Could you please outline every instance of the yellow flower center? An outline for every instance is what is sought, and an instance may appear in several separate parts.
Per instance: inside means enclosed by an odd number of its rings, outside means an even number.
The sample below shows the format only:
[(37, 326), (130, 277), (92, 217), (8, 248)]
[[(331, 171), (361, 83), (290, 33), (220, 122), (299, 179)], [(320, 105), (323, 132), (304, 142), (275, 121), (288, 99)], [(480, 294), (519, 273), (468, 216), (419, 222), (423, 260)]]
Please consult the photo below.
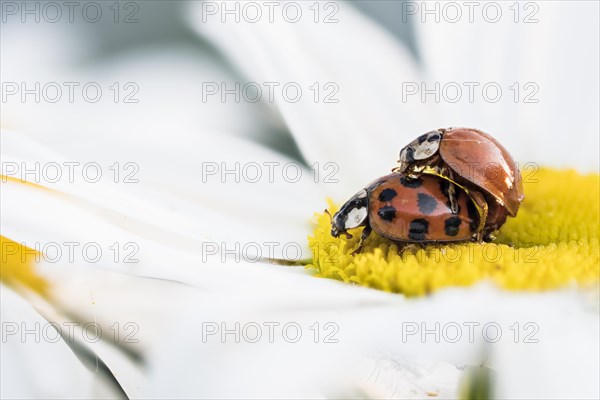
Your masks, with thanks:
[[(487, 279), (506, 289), (517, 290), (548, 290), (574, 283), (585, 285), (598, 283), (600, 276), (600, 176), (596, 174), (583, 175), (571, 170), (542, 169), (523, 173), (525, 198), (516, 218), (509, 218), (502, 227), (494, 243), (460, 243), (439, 245), (411, 246), (400, 251), (397, 244), (372, 232), (361, 254), (351, 255), (358, 245), (361, 229), (354, 230), (352, 239), (334, 238), (330, 235), (331, 226), (329, 216), (324, 213), (315, 214), (316, 228), (308, 241), (314, 260), (306, 267), (316, 271), (317, 276), (336, 279), (378, 289), (412, 296), (423, 295), (447, 286), (468, 286)], [(338, 208), (329, 200), (330, 212)]]

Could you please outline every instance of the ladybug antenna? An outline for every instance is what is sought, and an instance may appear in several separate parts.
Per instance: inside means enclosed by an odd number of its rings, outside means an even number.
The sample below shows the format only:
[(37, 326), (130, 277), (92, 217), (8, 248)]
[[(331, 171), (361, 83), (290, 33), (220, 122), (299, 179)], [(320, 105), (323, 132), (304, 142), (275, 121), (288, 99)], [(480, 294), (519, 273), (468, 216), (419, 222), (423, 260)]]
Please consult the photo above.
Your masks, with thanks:
[(324, 212), (328, 215), (330, 219), (330, 223), (333, 223), (333, 218), (331, 214), (328, 210), (329, 209), (325, 209)]

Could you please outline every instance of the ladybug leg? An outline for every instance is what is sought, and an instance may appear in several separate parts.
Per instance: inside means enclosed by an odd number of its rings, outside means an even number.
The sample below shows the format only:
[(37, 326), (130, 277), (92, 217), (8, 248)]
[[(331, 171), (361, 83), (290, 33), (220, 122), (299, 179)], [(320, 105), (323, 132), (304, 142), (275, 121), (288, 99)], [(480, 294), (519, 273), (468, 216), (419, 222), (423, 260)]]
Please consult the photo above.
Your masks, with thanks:
[(453, 178), (454, 179), (452, 171), (448, 168), (444, 166), (439, 166), (435, 168), (437, 172), (440, 176), (447, 177), (449, 180), (448, 195), (450, 203), (451, 210), (453, 214), (458, 214), (459, 208), (457, 198), (457, 192), (456, 185), (452, 183)]
[(469, 191), (469, 196), (476, 206), (478, 210), (480, 219), (478, 227), (476, 233), (476, 241), (480, 243), (484, 240), (484, 228), (487, 221), (488, 211), (488, 205), (482, 193), (475, 191)]
[(370, 225), (367, 224), (363, 230), (360, 239), (358, 248), (351, 253), (353, 256), (361, 252), (364, 246), (364, 243), (367, 238), (370, 234), (372, 230), (370, 226)]
[(454, 184), (450, 183), (448, 189), (448, 195), (450, 202), (450, 207), (453, 214), (458, 214), (458, 204), (456, 191), (456, 187)]
[(419, 178), (420, 174), (420, 172), (416, 172), (411, 170), (412, 171), (407, 172), (406, 174), (408, 179), (413, 180), (415, 180)]
[(419, 250), (427, 248), (425, 244), (420, 242), (406, 242), (408, 243), (403, 243), (398, 245), (399, 253), (415, 253)]
[(492, 242), (497, 238), (494, 232), (486, 234), (483, 238), (483, 241), (488, 242)]

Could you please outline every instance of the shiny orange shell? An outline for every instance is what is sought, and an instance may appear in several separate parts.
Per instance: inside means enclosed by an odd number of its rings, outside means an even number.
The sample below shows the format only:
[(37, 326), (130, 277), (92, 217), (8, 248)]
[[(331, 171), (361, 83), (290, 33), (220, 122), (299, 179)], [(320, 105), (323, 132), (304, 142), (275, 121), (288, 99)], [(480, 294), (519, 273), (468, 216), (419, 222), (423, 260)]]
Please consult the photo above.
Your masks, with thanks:
[(407, 180), (404, 174), (394, 173), (380, 179), (369, 191), (369, 223), (373, 230), (382, 236), (394, 240), (406, 242), (441, 242), (466, 241), (472, 238), (477, 228), (479, 219), (477, 211), (469, 197), (461, 189), (456, 192), (458, 206), (458, 212), (453, 215), (448, 194), (448, 181), (434, 176), (423, 175), (416, 179)]
[(453, 170), (460, 177), (476, 185), (487, 192), (506, 208), (509, 214), (514, 217), (517, 213), (520, 204), (524, 197), (521, 176), (517, 166), (513, 159), (505, 148), (491, 136), (479, 130), (463, 128), (445, 130), (439, 148), (439, 153), (445, 164)]

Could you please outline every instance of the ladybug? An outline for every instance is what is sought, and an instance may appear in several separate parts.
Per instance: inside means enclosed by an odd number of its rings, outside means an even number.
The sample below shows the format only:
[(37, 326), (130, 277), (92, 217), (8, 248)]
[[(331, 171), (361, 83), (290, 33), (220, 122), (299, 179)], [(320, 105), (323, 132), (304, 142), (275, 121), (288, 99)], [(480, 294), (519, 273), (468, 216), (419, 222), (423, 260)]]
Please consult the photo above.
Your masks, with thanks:
[(473, 240), (481, 228), (481, 216), (475, 204), (465, 191), (458, 189), (453, 195), (455, 205), (454, 209), (451, 199), (450, 187), (451, 182), (437, 176), (425, 174), (415, 178), (403, 173), (394, 172), (375, 181), (349, 199), (331, 218), (331, 235), (336, 238), (343, 234), (349, 238), (353, 237), (347, 230), (364, 226), (358, 247), (352, 254), (359, 253), (364, 246), (364, 242), (373, 230), (381, 236), (397, 242), (417, 243), (466, 241)]
[(457, 204), (455, 196), (458, 187), (467, 193), (480, 212), (483, 225), (477, 240), (493, 240), (494, 234), (505, 221), (508, 215), (515, 217), (519, 207), (524, 198), (521, 175), (516, 163), (505, 148), (491, 136), (477, 129), (461, 128), (436, 129), (422, 135), (401, 149), (397, 166), (393, 171), (403, 173), (414, 179), (423, 175), (434, 175), (446, 180), (450, 183), (449, 193), (453, 211), (456, 211)]

